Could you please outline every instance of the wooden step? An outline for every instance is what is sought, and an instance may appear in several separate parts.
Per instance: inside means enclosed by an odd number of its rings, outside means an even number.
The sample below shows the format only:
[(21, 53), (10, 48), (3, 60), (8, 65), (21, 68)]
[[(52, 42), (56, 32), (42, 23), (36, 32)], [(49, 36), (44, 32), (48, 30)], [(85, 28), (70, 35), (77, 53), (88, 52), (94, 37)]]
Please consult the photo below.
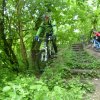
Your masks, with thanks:
[(75, 43), (77, 44), (72, 44), (72, 50), (75, 51), (82, 51), (83, 49), (83, 45), (80, 43)]

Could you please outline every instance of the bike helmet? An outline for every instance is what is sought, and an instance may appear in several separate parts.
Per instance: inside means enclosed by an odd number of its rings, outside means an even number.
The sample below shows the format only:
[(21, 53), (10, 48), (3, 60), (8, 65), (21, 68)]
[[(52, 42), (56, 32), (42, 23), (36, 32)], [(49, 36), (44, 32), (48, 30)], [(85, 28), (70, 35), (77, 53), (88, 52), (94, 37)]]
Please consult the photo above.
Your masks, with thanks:
[(43, 21), (48, 21), (46, 20), (50, 21), (51, 19), (50, 15), (47, 13), (45, 13), (45, 15), (44, 13), (42, 17)]

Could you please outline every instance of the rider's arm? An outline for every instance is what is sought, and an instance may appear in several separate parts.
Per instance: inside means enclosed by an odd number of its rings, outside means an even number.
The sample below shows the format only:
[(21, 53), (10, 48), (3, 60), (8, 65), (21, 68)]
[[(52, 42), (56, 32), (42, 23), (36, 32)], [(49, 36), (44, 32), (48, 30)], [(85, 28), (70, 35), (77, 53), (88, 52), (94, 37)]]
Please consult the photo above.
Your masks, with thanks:
[(55, 19), (52, 23), (53, 29), (53, 34), (56, 35), (57, 33), (57, 28)]
[(37, 32), (36, 36), (39, 36), (41, 33), (43, 29), (43, 24), (42, 22)]

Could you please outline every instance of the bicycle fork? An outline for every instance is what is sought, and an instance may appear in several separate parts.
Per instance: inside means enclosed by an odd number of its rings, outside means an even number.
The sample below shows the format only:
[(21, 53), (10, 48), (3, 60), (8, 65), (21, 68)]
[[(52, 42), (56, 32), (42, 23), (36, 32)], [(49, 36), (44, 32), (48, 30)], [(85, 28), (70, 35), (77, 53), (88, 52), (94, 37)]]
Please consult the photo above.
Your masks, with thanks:
[(43, 50), (41, 54), (41, 61), (47, 61), (48, 59), (48, 54), (46, 53), (48, 53), (47, 49), (46, 42), (44, 42), (44, 46)]

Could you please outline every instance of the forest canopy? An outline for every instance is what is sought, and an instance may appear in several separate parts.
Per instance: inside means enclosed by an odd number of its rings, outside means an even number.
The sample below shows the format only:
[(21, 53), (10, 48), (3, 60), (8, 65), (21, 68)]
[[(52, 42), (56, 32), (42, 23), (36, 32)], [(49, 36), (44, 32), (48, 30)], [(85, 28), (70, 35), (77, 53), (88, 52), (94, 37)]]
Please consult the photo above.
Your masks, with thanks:
[[(49, 11), (52, 17), (52, 19), (55, 19), (57, 23), (57, 30), (58, 28), (57, 37), (57, 43), (60, 44), (66, 43), (67, 44), (71, 44), (78, 41), (81, 41), (80, 37), (83, 36), (85, 37), (86, 41), (88, 41), (90, 34), (91, 29), (100, 30), (100, 19), (99, 21), (100, 14), (100, 1), (98, 0), (48, 0), (21, 0), (0, 0), (0, 47), (0, 62), (1, 66), (0, 67), (5, 67), (5, 66), (16, 71), (20, 70), (19, 69), (23, 70), (24, 69), (28, 69), (31, 64), (31, 51), (33, 43), (34, 36), (35, 36), (40, 24), (42, 20), (41, 17), (45, 12)], [(19, 67), (20, 65), (20, 69)]]

